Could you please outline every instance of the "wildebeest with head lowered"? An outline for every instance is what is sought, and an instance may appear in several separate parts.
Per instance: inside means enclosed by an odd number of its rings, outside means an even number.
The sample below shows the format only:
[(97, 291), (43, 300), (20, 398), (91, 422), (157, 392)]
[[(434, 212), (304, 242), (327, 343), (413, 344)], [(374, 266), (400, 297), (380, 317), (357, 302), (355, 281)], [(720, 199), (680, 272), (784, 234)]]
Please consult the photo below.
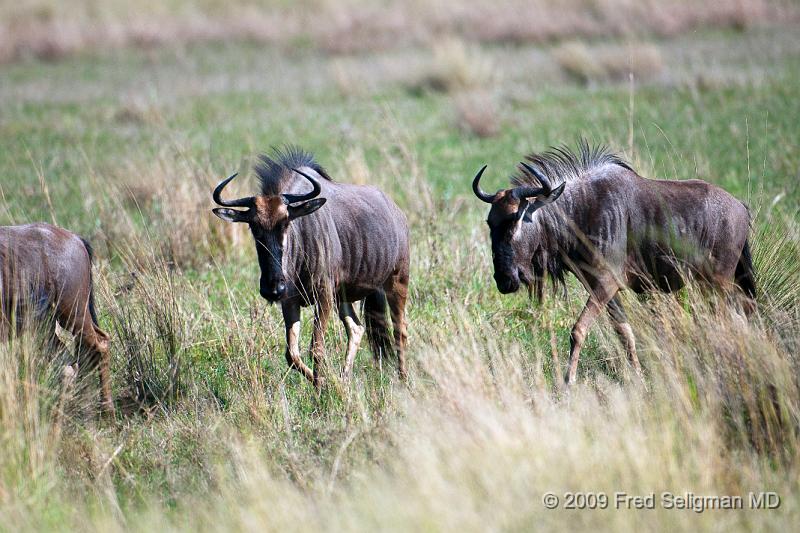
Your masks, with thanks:
[(607, 309), (633, 366), (640, 371), (633, 335), (617, 293), (625, 287), (639, 293), (651, 290), (670, 292), (680, 289), (690, 277), (727, 293), (733, 286), (744, 292), (746, 311), (753, 308), (756, 288), (748, 241), (750, 222), (748, 210), (744, 204), (720, 188), (700, 180), (675, 181), (646, 179), (638, 175), (626, 162), (603, 147), (590, 148), (586, 142), (581, 142), (579, 154), (562, 147), (527, 156), (512, 180), (513, 187), (490, 194), (483, 192), (479, 184), (485, 165), (477, 174), (472, 183), (475, 196), (492, 205), (488, 216), (496, 284), (501, 293), (514, 293), (522, 282), (541, 299), (545, 277), (563, 286), (565, 272), (573, 272), (591, 295), (571, 332), (571, 347), (567, 383), (574, 383), (581, 348), (588, 330), (603, 309)]
[[(296, 148), (275, 151), (272, 157), (262, 155), (256, 171), (261, 184), (261, 193), (255, 196), (229, 201), (221, 199), (222, 190), (237, 174), (220, 182), (213, 194), (214, 201), (223, 207), (212, 210), (225, 221), (247, 223), (254, 238), (261, 272), (260, 293), (268, 301), (281, 303), (286, 331), (286, 359), (290, 366), (298, 370), (319, 388), (324, 353), (323, 334), (333, 305), (338, 306), (339, 316), (347, 331), (348, 345), (343, 374), (346, 379), (350, 376), (358, 345), (364, 332), (352, 304), (363, 299), (366, 334), (377, 358), (396, 353), (401, 377), (406, 375), (404, 354), (406, 341), (405, 308), (409, 275), (409, 242), (406, 218), (397, 206), (377, 188), (335, 182), (310, 154)], [(314, 304), (315, 316), (311, 349), (313, 362), (313, 370), (301, 360), (299, 345), (300, 308)], [(394, 346), (389, 338), (386, 317), (387, 302), (393, 324)]]
[(26, 324), (47, 326), (52, 347), (60, 349), (61, 345), (55, 334), (55, 325), (50, 320), (55, 319), (58, 324), (75, 335), (79, 346), (77, 368), (80, 375), (98, 367), (101, 387), (101, 407), (108, 413), (114, 412), (110, 378), (109, 336), (99, 328), (94, 305), (92, 274), (92, 250), (87, 241), (64, 229), (43, 223), (27, 225), (0, 227), (0, 339), (20, 332)]

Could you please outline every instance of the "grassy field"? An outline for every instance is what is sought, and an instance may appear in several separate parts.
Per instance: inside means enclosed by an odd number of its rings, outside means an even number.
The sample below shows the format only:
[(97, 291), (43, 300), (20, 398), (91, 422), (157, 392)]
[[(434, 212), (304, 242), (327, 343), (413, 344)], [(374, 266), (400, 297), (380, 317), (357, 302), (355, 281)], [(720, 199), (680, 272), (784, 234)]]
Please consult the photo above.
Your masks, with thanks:
[(667, 4), (654, 0), (558, 0), (499, 0), (491, 4), (477, 0), (178, 0), (166, 2), (146, 0), (133, 3), (122, 0), (20, 0), (0, 5), (0, 63), (34, 57), (53, 60), (83, 52), (129, 47), (151, 48), (166, 44), (182, 46), (205, 42), (220, 42), (235, 38), (289, 49), (303, 47), (334, 53), (346, 53), (394, 49), (411, 45), (429, 44), (440, 36), (454, 35), (467, 40), (488, 43), (538, 43), (567, 38), (628, 37), (645, 35), (674, 36), (701, 28), (736, 29), (755, 28), (800, 20), (800, 10), (794, 0), (716, 0), (710, 3), (700, 3), (689, 0), (674, 0)]
[[(117, 420), (99, 420), (89, 390), (61, 394), (52, 357), (26, 338), (0, 348), (0, 529), (185, 530), (427, 529), (495, 530), (696, 527), (713, 530), (789, 527), (800, 522), (800, 175), (800, 49), (796, 26), (741, 28), (722, 25), (688, 34), (564, 41), (542, 44), (483, 39), (481, 45), (457, 36), (334, 56), (325, 47), (212, 40), (156, 47), (79, 47), (57, 63), (30, 58), (0, 66), (0, 225), (47, 220), (87, 236), (97, 250), (95, 274), (101, 325), (111, 333)], [(760, 311), (751, 321), (690, 288), (675, 297), (626, 298), (646, 375), (643, 384), (630, 380), (625, 355), (605, 317), (595, 326), (582, 353), (579, 384), (567, 395), (554, 386), (554, 364), (565, 365), (570, 329), (587, 296), (573, 278), (566, 296), (535, 304), (524, 293), (502, 297), (494, 287), (484, 205), (473, 197), (469, 185), (474, 172), (486, 162), (485, 189), (501, 188), (523, 154), (564, 143), (574, 145), (579, 137), (612, 146), (647, 177), (677, 179), (701, 178), (720, 185), (751, 206)], [(286, 142), (311, 150), (336, 180), (380, 185), (408, 214), (412, 228), (412, 275), (409, 307), (410, 381), (403, 385), (391, 364), (377, 366), (363, 343), (349, 388), (332, 379), (320, 396), (284, 363), (281, 311), (258, 297), (258, 268), (250, 235), (212, 216), (211, 188), (237, 169), (250, 178), (255, 155)], [(779, 510), (614, 510), (614, 492), (633, 494), (737, 495), (773, 490), (782, 497)], [(612, 508), (601, 510), (547, 510), (541, 495), (566, 491), (606, 493)], [(344, 330), (333, 323), (326, 344), (331, 374), (344, 362)], [(232, 193), (254, 191), (255, 180), (242, 179)], [(303, 340), (310, 339), (310, 313), (306, 311)]]

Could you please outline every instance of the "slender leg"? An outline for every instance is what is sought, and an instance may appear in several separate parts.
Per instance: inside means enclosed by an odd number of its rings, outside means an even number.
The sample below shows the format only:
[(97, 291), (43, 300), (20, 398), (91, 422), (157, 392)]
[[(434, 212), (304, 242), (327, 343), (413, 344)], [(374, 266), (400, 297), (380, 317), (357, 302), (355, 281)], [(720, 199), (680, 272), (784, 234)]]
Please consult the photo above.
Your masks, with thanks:
[[(57, 334), (57, 321), (49, 322), (49, 321), (42, 325), (42, 330), (49, 330), (49, 334), (46, 336), (43, 348), (49, 355), (49, 359), (55, 361), (60, 365), (63, 365), (61, 377), (62, 379), (62, 386), (66, 389), (72, 386), (77, 378), (79, 371), (78, 363), (82, 355), (80, 349), (76, 359), (75, 354), (69, 353), (68, 348), (61, 340)], [(73, 335), (81, 335), (78, 337), (79, 347), (87, 347), (87, 342), (83, 340), (83, 330), (76, 327), (73, 327)], [(2, 323), (0, 323), (0, 330), (2, 330)], [(4, 339), (0, 333), (0, 340)]]
[(76, 374), (88, 373), (98, 369), (101, 392), (101, 410), (107, 415), (114, 417), (114, 407), (111, 383), (110, 357), (109, 348), (110, 343), (109, 336), (95, 323), (87, 305), (77, 314), (66, 308), (57, 308), (58, 321), (61, 326), (75, 334), (78, 344), (78, 360)]
[(321, 390), (324, 380), (322, 375), (324, 360), (324, 334), (330, 314), (330, 304), (323, 300), (317, 302), (315, 309), (315, 316), (311, 346), (311, 351), (313, 363), (313, 373), (312, 377), (314, 385), (317, 390)]
[(74, 384), (79, 372), (78, 361), (71, 356), (66, 354), (67, 348), (65, 344), (60, 340), (55, 331), (54, 326), (52, 333), (47, 342), (45, 347), (50, 353), (52, 358), (64, 364), (62, 371), (62, 384), (65, 389), (69, 388)]
[(348, 340), (346, 359), (343, 371), (343, 377), (346, 381), (350, 379), (355, 358), (359, 344), (366, 329), (360, 323), (351, 303), (342, 302), (339, 307), (339, 316), (346, 328)]
[(55, 323), (52, 327), (51, 334), (47, 336), (46, 342), (44, 347), (49, 353), (52, 360), (63, 360), (67, 348), (63, 342), (60, 339), (56, 333)]
[(557, 340), (552, 320), (551, 318), (548, 322), (548, 327), (550, 335), (550, 339), (552, 358), (553, 363), (554, 383), (557, 388), (561, 390), (564, 380), (560, 364), (560, 360), (558, 351)]
[(388, 304), (389, 305), (393, 327), (395, 350), (398, 360), (398, 367), (400, 378), (405, 380), (407, 377), (407, 373), (405, 357), (405, 349), (407, 341), (407, 333), (405, 317), (405, 306), (408, 294), (408, 276), (407, 272), (402, 272), (393, 276), (385, 290)]
[(114, 406), (111, 387), (111, 376), (109, 347), (110, 341), (108, 335), (98, 328), (95, 328), (95, 348), (99, 353), (100, 361), (99, 368), (102, 398), (103, 403), (102, 407), (104, 412), (108, 415), (114, 416)]
[(578, 363), (581, 349), (586, 336), (590, 328), (608, 302), (609, 302), (618, 289), (614, 288), (613, 292), (600, 284), (591, 294), (584, 308), (574, 326), (571, 333), (570, 344), (570, 356), (568, 372), (565, 381), (567, 385), (573, 384), (576, 380)]
[(313, 373), (309, 367), (302, 361), (299, 347), (300, 323), (300, 307), (298, 303), (294, 302), (285, 302), (281, 304), (285, 324), (287, 348), (285, 354), (288, 365), (292, 368), (297, 370), (309, 380), (313, 382)]
[(90, 322), (81, 330), (77, 332), (80, 354), (78, 358), (77, 373), (91, 372), (96, 369), (98, 370), (101, 390), (101, 409), (107, 415), (114, 416), (114, 407), (111, 384), (111, 378), (109, 344), (109, 339), (108, 335)]
[(64, 365), (62, 372), (63, 384), (67, 386), (71, 385), (78, 372), (78, 367), (77, 360), (67, 354), (67, 348), (57, 335), (53, 325), (52, 331), (44, 347), (50, 354), (50, 359), (58, 361)]
[(624, 346), (630, 363), (638, 375), (641, 376), (641, 367), (637, 355), (634, 335), (631, 327), (628, 321), (627, 316), (619, 298), (619, 293), (611, 299), (607, 305), (607, 309), (612, 320), (615, 330)]

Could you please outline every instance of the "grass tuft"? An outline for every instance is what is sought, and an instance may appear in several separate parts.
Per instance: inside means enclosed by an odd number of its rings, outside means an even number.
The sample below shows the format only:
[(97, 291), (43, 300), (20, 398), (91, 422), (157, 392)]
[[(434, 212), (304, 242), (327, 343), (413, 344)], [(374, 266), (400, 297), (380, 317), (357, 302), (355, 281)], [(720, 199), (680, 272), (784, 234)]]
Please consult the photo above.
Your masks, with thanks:
[(462, 130), (481, 138), (494, 137), (500, 132), (500, 121), (499, 112), (493, 98), (485, 92), (478, 91), (465, 94), (459, 94), (454, 97), (454, 105), (457, 116), (457, 123)]
[(601, 81), (623, 81), (632, 76), (640, 80), (646, 80), (658, 76), (664, 68), (662, 57), (659, 50), (655, 45), (643, 43), (630, 43), (624, 46), (605, 47), (598, 49), (594, 49), (588, 45), (578, 41), (572, 41), (558, 46), (552, 52), (556, 61), (567, 76), (583, 84)]

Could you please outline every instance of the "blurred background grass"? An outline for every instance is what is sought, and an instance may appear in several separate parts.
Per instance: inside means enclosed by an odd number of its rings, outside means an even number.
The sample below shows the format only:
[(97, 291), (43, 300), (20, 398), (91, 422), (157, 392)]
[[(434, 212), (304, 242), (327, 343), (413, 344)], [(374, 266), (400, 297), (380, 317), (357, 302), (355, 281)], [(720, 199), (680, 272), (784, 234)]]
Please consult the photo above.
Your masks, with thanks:
[[(26, 340), (0, 348), (0, 528), (15, 529), (525, 529), (579, 524), (583, 527), (782, 527), (797, 523), (800, 311), (800, 234), (798, 223), (800, 60), (796, 3), (752, 0), (709, 4), (573, 0), (562, 2), (369, 2), (340, 0), (291, 2), (24, 2), (0, 5), (0, 224), (51, 221), (89, 237), (98, 251), (96, 271), (102, 325), (114, 335), (113, 359), (120, 416), (114, 423), (95, 421), (88, 391), (63, 395), (47, 382), (52, 356)], [(493, 287), (484, 205), (474, 199), (468, 185), (476, 169), (488, 162), (487, 187), (501, 187), (523, 154), (579, 138), (610, 144), (648, 178), (702, 178), (725, 188), (752, 207), (761, 312), (750, 324), (691, 290), (674, 298), (627, 299), (647, 376), (644, 388), (628, 382), (624, 354), (605, 318), (592, 331), (580, 363), (582, 382), (569, 397), (553, 389), (553, 349), (566, 360), (569, 331), (586, 295), (573, 279), (566, 298), (534, 305), (522, 294), (502, 298)], [(210, 191), (216, 181), (239, 169), (248, 178), (255, 154), (285, 142), (311, 149), (336, 180), (380, 185), (408, 212), (413, 234), (409, 348), (414, 370), (407, 388), (360, 350), (354, 382), (347, 390), (335, 383), (319, 397), (284, 365), (281, 312), (257, 297), (258, 268), (250, 235), (212, 217)], [(539, 504), (542, 492), (567, 490), (733, 494), (772, 489), (782, 494), (778, 512), (708, 513), (550, 512)], [(345, 333), (335, 324), (328, 335), (328, 360), (334, 369), (341, 366)], [(233, 188), (245, 195), (256, 185), (245, 179)]]

